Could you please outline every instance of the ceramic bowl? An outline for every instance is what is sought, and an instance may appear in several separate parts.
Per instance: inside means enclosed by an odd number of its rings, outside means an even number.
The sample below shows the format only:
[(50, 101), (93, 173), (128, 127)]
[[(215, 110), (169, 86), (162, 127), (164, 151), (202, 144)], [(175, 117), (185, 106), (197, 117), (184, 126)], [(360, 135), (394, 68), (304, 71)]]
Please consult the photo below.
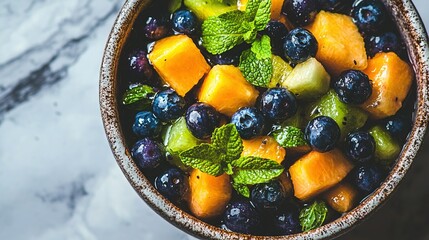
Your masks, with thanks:
[(128, 180), (139, 195), (151, 208), (168, 221), (184, 231), (197, 237), (206, 239), (318, 239), (333, 238), (344, 233), (361, 222), (372, 212), (386, 201), (406, 174), (416, 155), (421, 143), (428, 124), (429, 108), (428, 84), (429, 80), (429, 56), (428, 37), (422, 22), (412, 2), (408, 0), (381, 0), (389, 10), (397, 23), (399, 30), (406, 45), (412, 65), (416, 74), (417, 90), (417, 95), (415, 117), (413, 127), (402, 151), (391, 171), (379, 188), (371, 194), (355, 208), (336, 220), (316, 229), (303, 233), (286, 236), (267, 237), (263, 236), (253, 236), (226, 231), (206, 223), (183, 211), (170, 202), (159, 193), (142, 173), (132, 159), (124, 136), (124, 132), (120, 124), (118, 106), (119, 105), (117, 75), (119, 61), (124, 44), (139, 13), (150, 4), (148, 0), (127, 0), (123, 6), (115, 22), (107, 42), (101, 67), (99, 96), (101, 112), (106, 134), (112, 150), (118, 164)]

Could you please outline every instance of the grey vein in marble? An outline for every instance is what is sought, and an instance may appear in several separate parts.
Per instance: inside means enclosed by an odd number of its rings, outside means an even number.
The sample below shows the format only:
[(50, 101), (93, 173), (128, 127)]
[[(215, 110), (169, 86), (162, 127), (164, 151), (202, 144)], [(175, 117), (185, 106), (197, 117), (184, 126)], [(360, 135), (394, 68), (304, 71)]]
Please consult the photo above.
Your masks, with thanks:
[[(84, 1), (67, 1), (68, 4), (73, 3), (72, 8), (68, 9), (64, 1), (59, 1), (54, 4), (47, 4), (43, 5), (38, 1), (32, 1), (22, 14), (26, 14), (29, 10), (34, 10), (36, 17), (27, 19), (23, 22), (19, 22), (20, 18), (16, 20), (20, 24), (18, 29), (27, 29), (27, 25), (35, 26), (30, 22), (47, 21), (48, 16), (56, 16), (63, 12), (63, 16), (53, 21), (56, 25), (49, 22), (51, 27), (48, 31), (46, 27), (41, 29), (37, 28), (32, 30), (34, 37), (29, 38), (28, 46), (18, 55), (7, 58), (3, 56), (0, 60), (0, 75), (3, 79), (0, 83), (0, 118), (7, 111), (11, 109), (18, 104), (26, 100), (34, 94), (66, 77), (68, 67), (77, 61), (79, 57), (86, 49), (88, 40), (92, 36), (92, 32), (118, 11), (121, 2), (105, 1), (95, 1), (88, 0)], [(10, 9), (3, 17), (12, 19), (16, 14), (11, 8), (10, 4), (4, 3), (4, 9)], [(6, 42), (14, 44), (14, 38), (15, 34), (7, 32), (2, 36), (7, 36)], [(0, 52), (6, 52), (10, 50), (5, 47), (13, 47), (5, 44), (0, 48)], [(40, 38), (42, 42), (33, 45), (33, 41), (37, 43)], [(13, 1), (14, 4), (21, 1)], [(63, 9), (67, 9), (67, 11), (60, 11)], [(11, 25), (10, 20), (6, 22)]]

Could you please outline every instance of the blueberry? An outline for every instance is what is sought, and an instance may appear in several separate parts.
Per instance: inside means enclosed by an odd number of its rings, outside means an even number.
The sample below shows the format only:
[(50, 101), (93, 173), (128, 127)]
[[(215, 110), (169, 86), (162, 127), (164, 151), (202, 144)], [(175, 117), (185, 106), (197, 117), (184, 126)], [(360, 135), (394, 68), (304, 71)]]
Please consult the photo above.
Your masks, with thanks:
[(149, 168), (150, 169), (156, 168), (161, 163), (165, 160), (165, 153), (164, 149), (161, 144), (149, 138), (143, 138), (135, 143), (131, 150), (131, 154), (134, 160), (139, 167), (145, 169)]
[(334, 148), (340, 137), (340, 129), (338, 125), (332, 118), (325, 116), (318, 116), (310, 121), (306, 127), (305, 132), (305, 137), (308, 142), (313, 149), (320, 152), (326, 152), (331, 150)]
[(170, 88), (157, 93), (154, 98), (152, 105), (152, 109), (154, 113), (161, 121), (168, 122), (176, 119), (183, 115), (185, 108), (186, 103), (184, 99), (180, 96), (172, 89)]
[(351, 182), (361, 191), (366, 194), (368, 194), (375, 190), (381, 183), (383, 179), (383, 174), (381, 169), (375, 165), (373, 164), (367, 164), (357, 167), (356, 167), (352, 170), (350, 174)]
[(374, 33), (378, 32), (382, 28), (387, 16), (384, 6), (381, 1), (375, 0), (357, 0), (353, 5), (351, 16), (354, 22), (362, 33), (366, 34), (370, 33)]
[(188, 182), (187, 177), (184, 172), (177, 168), (170, 168), (162, 173), (162, 174), (156, 177), (154, 183), (156, 189), (169, 200), (176, 203), (183, 201), (185, 197), (188, 190)]
[(283, 187), (279, 181), (270, 181), (272, 182), (258, 184), (252, 189), (250, 198), (256, 209), (261, 213), (273, 214), (279, 209), (286, 199), (286, 195), (285, 191)]
[(309, 58), (313, 57), (316, 55), (318, 48), (318, 43), (312, 33), (305, 29), (301, 28), (296, 28), (288, 33), (289, 34), (285, 37), (283, 46), (284, 56), (289, 62), (293, 64), (297, 64), (303, 62)]
[(366, 46), (367, 54), (371, 57), (380, 52), (395, 52), (398, 56), (402, 56), (404, 53), (404, 49), (402, 43), (396, 33), (390, 32), (386, 32), (381, 34), (375, 35), (368, 37), (365, 46)]
[(255, 209), (249, 201), (244, 200), (240, 200), (231, 203), (228, 205), (224, 214), (224, 223), (228, 229), (236, 232), (248, 234), (254, 233), (261, 221), (260, 217)]
[(355, 132), (348, 135), (345, 142), (345, 149), (347, 156), (355, 162), (360, 163), (368, 162), (374, 155), (375, 151), (375, 140), (368, 132), (364, 132), (360, 131), (361, 132)]
[(282, 11), (292, 23), (294, 25), (299, 26), (303, 26), (307, 25), (313, 21), (317, 13), (317, 5), (316, 0), (285, 0), (283, 4)]
[(271, 41), (271, 45), (274, 51), (279, 52), (281, 52), (283, 43), (283, 39), (287, 36), (288, 31), (284, 24), (278, 21), (271, 20), (267, 25), (265, 31), (264, 29), (263, 34), (265, 34), (270, 37)]
[(289, 209), (281, 211), (275, 215), (273, 226), (274, 228), (276, 233), (280, 235), (288, 235), (301, 232), (301, 227), (299, 219), (299, 213), (296, 209), (292, 208), (293, 209)]
[(143, 112), (138, 112), (135, 117), (135, 120), (132, 129), (135, 134), (140, 137), (156, 137), (160, 132), (162, 127), (160, 122), (156, 116), (151, 112), (147, 111), (141, 111)]
[(171, 24), (168, 16), (162, 15), (158, 16), (152, 16), (147, 19), (146, 24), (144, 27), (144, 35), (150, 40), (158, 40), (165, 37), (170, 34), (171, 34)]
[(153, 68), (149, 62), (147, 56), (147, 52), (146, 52), (142, 50), (135, 50), (129, 54), (127, 63), (129, 68), (132, 75), (140, 81), (141, 81), (145, 78), (147, 79), (151, 79), (153, 75)]
[(334, 83), (334, 89), (338, 96), (341, 101), (348, 104), (361, 104), (365, 102), (370, 96), (372, 92), (372, 86), (370, 81), (367, 75), (362, 72), (358, 70), (347, 70), (343, 72), (339, 76)]
[(241, 44), (223, 53), (214, 55), (209, 53), (206, 53), (208, 62), (213, 66), (216, 65), (231, 65), (238, 66), (241, 53), (246, 49), (249, 47), (245, 44)]
[(317, 0), (318, 9), (336, 13), (340, 13), (344, 14), (349, 15), (350, 12), (353, 4), (354, 0)]
[(189, 10), (179, 10), (175, 12), (174, 11), (172, 18), (173, 29), (177, 32), (189, 35), (194, 33), (196, 31), (197, 27), (197, 18), (194, 13)]
[(210, 137), (215, 128), (220, 125), (220, 114), (211, 106), (207, 104), (203, 103), (195, 103), (189, 107), (186, 113), (186, 123), (188, 128), (195, 137), (201, 139), (205, 139)]
[(208, 58), (208, 61), (212, 66), (217, 65), (231, 65), (238, 66), (240, 55), (232, 55), (227, 52), (225, 52), (223, 53), (214, 55), (210, 55)]
[(403, 115), (397, 114), (386, 119), (385, 122), (385, 127), (386, 129), (393, 138), (398, 140), (402, 142), (405, 140), (412, 127), (411, 119), (410, 119)]
[(255, 108), (251, 107), (245, 107), (241, 108), (234, 113), (231, 118), (231, 123), (235, 124), (236, 128), (240, 135), (244, 139), (248, 139), (252, 138), (256, 136), (262, 135), (265, 127), (265, 121), (263, 115), (260, 111)]
[(260, 109), (263, 114), (267, 118), (272, 121), (284, 120), (294, 115), (297, 111), (297, 103), (294, 95), (284, 88), (272, 88), (265, 91), (262, 95), (260, 99)]

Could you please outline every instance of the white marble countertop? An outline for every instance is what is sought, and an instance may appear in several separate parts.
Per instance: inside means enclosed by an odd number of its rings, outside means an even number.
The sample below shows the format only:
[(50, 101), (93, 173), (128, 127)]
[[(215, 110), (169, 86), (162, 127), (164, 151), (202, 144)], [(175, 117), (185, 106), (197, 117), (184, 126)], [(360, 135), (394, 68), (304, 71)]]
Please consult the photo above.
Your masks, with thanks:
[[(128, 183), (116, 164), (104, 134), (98, 104), (98, 75), (104, 45), (116, 15), (123, 1), (115, 0), (72, 0), (66, 1), (44, 0), (2, 0), (0, 4), (0, 197), (0, 239), (81, 240), (104, 239), (192, 239), (188, 235), (174, 227), (157, 215), (141, 200)], [(340, 239), (429, 239), (429, 189), (426, 184), (429, 171), (429, 142), (426, 141), (410, 172), (390, 201), (367, 221)], [(429, 6), (426, 0), (414, 0), (424, 20), (429, 26)]]

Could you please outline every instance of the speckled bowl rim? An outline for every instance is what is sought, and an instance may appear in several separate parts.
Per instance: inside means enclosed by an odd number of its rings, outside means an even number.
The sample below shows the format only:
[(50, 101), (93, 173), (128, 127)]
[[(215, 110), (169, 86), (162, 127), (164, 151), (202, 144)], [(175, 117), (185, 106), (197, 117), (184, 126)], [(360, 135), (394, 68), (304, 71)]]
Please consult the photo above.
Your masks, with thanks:
[(349, 230), (380, 206), (395, 189), (410, 167), (422, 142), (427, 127), (429, 116), (429, 99), (428, 95), (429, 67), (429, 59), (428, 36), (421, 19), (411, 1), (401, 0), (382, 0), (390, 10), (395, 19), (402, 19), (397, 23), (408, 50), (412, 64), (416, 74), (417, 86), (417, 108), (414, 125), (407, 141), (393, 169), (378, 189), (369, 196), (356, 208), (334, 221), (316, 229), (303, 233), (285, 236), (257, 236), (235, 233), (223, 230), (206, 223), (183, 211), (171, 203), (160, 194), (143, 175), (133, 161), (125, 141), (119, 121), (116, 95), (116, 75), (121, 51), (127, 37), (138, 14), (149, 2), (144, 0), (127, 0), (123, 6), (114, 24), (106, 45), (101, 67), (99, 95), (101, 113), (106, 133), (110, 146), (118, 164), (128, 180), (139, 195), (149, 206), (165, 219), (179, 228), (197, 237), (207, 239), (318, 239), (333, 238)]

